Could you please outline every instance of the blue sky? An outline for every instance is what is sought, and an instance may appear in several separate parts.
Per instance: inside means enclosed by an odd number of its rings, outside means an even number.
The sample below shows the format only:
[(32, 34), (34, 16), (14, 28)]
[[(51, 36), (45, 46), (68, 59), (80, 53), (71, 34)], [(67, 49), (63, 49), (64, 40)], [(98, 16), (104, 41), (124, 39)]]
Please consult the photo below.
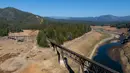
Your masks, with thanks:
[(130, 0), (1, 0), (0, 3), (0, 8), (9, 7), (14, 7), (24, 11), (30, 12), (38, 15), (45, 16), (58, 16), (65, 17), (63, 16), (68, 17), (81, 17), (98, 16), (103, 15), (110, 14), (118, 16), (125, 16), (130, 15)]

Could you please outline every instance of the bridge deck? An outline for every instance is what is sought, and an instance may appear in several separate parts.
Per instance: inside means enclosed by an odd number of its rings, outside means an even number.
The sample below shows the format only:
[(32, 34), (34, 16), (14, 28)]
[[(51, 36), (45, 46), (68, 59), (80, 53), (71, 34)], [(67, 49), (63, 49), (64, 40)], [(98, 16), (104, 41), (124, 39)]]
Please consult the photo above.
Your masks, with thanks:
[(83, 56), (75, 52), (68, 49), (53, 42), (49, 40), (51, 45), (53, 46), (51, 47), (58, 47), (62, 52), (62, 53), (68, 57), (72, 58), (72, 59), (81, 65), (84, 65), (82, 66), (90, 72), (93, 73), (120, 73), (107, 67), (92, 60), (90, 60), (90, 59)]

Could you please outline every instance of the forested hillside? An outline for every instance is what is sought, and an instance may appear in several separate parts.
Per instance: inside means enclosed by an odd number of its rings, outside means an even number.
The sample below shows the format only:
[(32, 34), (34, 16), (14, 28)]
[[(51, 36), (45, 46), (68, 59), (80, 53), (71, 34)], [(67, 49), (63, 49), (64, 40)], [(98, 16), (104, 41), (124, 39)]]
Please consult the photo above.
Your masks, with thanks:
[[(0, 18), (1, 20), (0, 21), (7, 21), (5, 23), (9, 25), (9, 26), (13, 31), (17, 31), (18, 29), (18, 31), (22, 29), (29, 29), (27, 28), (33, 29), (38, 28), (36, 27), (41, 26), (41, 22), (43, 21), (43, 17), (36, 15), (35, 15), (31, 13), (22, 11), (11, 7), (7, 7), (7, 8), (0, 9)], [(1, 22), (0, 24), (3, 25)]]
[(4, 8), (0, 9), (0, 36), (7, 36), (9, 31), (12, 32), (18, 32), (23, 30), (24, 29), (38, 29), (42, 27), (42, 24), (40, 23), (43, 23), (43, 17), (41, 17), (37, 15), (35, 15), (31, 13), (22, 11), (11, 7), (6, 7), (8, 8)]
[(46, 24), (50, 24), (48, 25), (44, 24), (47, 26), (43, 27), (45, 28), (41, 30), (40, 31), (37, 37), (37, 42), (40, 46), (47, 47), (48, 45), (47, 40), (46, 42), (46, 38), (52, 39), (54, 41), (60, 44), (61, 44), (65, 41), (71, 40), (84, 34), (85, 33), (89, 32), (91, 29), (89, 25), (83, 24), (76, 24), (72, 23), (74, 24), (67, 23), (63, 23), (59, 22), (58, 24), (58, 21), (56, 25), (56, 22), (52, 24), (49, 23), (49, 22)]
[(62, 44), (64, 41), (71, 40), (82, 35), (87, 32), (91, 30), (90, 26), (88, 25), (110, 25), (110, 23), (112, 27), (122, 28), (123, 27), (130, 27), (130, 25), (128, 21), (126, 22), (95, 22), (91, 21), (77, 20), (72, 20), (66, 19), (68, 20), (62, 19), (56, 19), (45, 17), (44, 18), (40, 16), (32, 14), (32, 13), (22, 11), (11, 7), (7, 7), (7, 8), (0, 9), (0, 36), (7, 36), (8, 34), (8, 32), (18, 32), (23, 30), (24, 29), (35, 29), (40, 30), (40, 31), (37, 38), (38, 44), (41, 46), (48, 46), (46, 42), (46, 38), (48, 37), (54, 40), (60, 44)]
[(0, 9), (0, 18), (4, 18), (9, 21), (13, 23), (14, 24), (20, 24), (18, 25), (23, 24), (21, 25), (25, 24), (27, 25), (30, 24), (40, 24), (40, 22), (42, 18), (43, 17), (41, 17), (37, 15), (35, 15), (31, 13), (22, 11), (12, 7), (8, 7), (6, 8)]
[(117, 22), (110, 24), (111, 27), (124, 28), (130, 28), (130, 22)]
[(7, 29), (9, 29), (8, 26), (9, 26), (6, 21), (7, 20), (1, 19), (0, 20), (0, 36), (4, 36), (8, 35), (9, 30)]
[(0, 36), (7, 36), (8, 34), (8, 32), (19, 32), (23, 30), (24, 29), (35, 29), (40, 30), (40, 31), (37, 37), (37, 43), (41, 46), (47, 46), (47, 44), (46, 39), (48, 35), (48, 38), (55, 40), (57, 43), (62, 44), (64, 41), (71, 40), (82, 35), (87, 32), (91, 30), (90, 26), (83, 22), (67, 21), (61, 20), (63, 21), (59, 20), (55, 20), (41, 17), (37, 15), (31, 14), (33, 13), (24, 12), (20, 10), (10, 7), (5, 8), (1, 9), (0, 10)]

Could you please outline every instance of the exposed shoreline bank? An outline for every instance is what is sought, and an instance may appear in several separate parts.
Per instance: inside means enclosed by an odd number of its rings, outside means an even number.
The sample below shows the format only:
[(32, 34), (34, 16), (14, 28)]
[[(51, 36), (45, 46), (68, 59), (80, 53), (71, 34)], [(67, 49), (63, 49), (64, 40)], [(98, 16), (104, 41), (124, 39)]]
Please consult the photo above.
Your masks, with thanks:
[(129, 45), (130, 44), (126, 44), (121, 48), (120, 53), (121, 62), (123, 69), (124, 73), (129, 73), (130, 71), (130, 66), (128, 53), (129, 51), (124, 50), (127, 48), (125, 47)]
[(89, 55), (89, 59), (92, 59), (96, 54), (96, 52), (100, 46), (104, 44), (113, 39), (114, 39), (114, 34), (108, 34), (111, 36), (102, 40), (94, 46), (94, 48), (90, 56)]

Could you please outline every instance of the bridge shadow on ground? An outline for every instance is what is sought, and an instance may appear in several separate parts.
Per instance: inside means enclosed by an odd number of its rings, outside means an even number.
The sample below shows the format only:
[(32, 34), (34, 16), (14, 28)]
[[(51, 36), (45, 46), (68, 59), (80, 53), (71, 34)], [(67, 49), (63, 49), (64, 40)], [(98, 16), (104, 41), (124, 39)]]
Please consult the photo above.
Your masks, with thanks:
[(70, 73), (74, 73), (74, 72), (70, 66), (68, 65), (68, 61), (66, 57), (64, 57), (64, 61), (65, 65), (69, 72)]

